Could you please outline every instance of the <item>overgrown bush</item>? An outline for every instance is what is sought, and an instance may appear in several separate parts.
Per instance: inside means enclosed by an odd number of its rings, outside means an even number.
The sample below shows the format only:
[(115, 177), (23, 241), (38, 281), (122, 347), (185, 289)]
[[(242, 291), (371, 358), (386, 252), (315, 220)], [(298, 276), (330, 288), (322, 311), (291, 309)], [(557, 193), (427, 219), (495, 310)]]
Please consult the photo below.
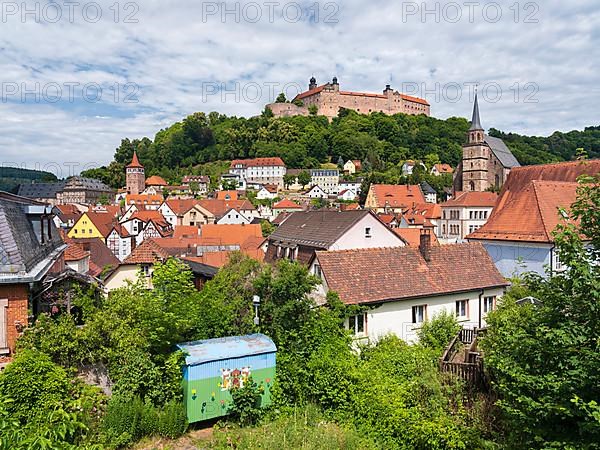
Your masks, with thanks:
[(157, 430), (160, 436), (172, 439), (178, 438), (186, 431), (188, 424), (186, 411), (182, 402), (170, 401), (161, 408), (159, 415)]
[(174, 439), (182, 435), (187, 427), (187, 419), (185, 410), (182, 404), (174, 401), (169, 402), (161, 408), (157, 408), (148, 401), (144, 402), (139, 397), (129, 398), (115, 396), (109, 401), (102, 425), (102, 438), (106, 446), (113, 448), (126, 446), (147, 436), (158, 435)]
[(424, 322), (418, 332), (419, 343), (424, 346), (434, 350), (437, 354), (441, 355), (450, 342), (456, 335), (461, 328), (454, 315), (446, 310), (434, 315), (432, 319)]
[(242, 425), (246, 426), (255, 424), (260, 418), (262, 413), (261, 406), (261, 396), (263, 392), (263, 388), (259, 387), (250, 377), (242, 387), (236, 387), (231, 390), (232, 403), (228, 411), (232, 418), (237, 421)]

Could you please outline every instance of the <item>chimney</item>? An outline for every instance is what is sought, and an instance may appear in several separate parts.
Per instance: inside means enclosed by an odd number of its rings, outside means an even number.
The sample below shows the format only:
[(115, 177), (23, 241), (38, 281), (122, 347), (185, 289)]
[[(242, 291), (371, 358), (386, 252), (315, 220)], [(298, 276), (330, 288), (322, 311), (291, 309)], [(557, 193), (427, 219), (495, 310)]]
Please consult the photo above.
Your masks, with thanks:
[(422, 256), (426, 262), (429, 262), (431, 258), (431, 231), (427, 229), (421, 229), (420, 239), (419, 250)]

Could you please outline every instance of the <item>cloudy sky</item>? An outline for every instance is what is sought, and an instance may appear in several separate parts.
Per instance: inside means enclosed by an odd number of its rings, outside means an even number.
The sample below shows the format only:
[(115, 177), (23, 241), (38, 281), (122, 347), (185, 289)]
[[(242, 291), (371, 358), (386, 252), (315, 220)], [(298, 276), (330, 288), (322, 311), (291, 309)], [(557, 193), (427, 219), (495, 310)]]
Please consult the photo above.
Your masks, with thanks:
[(387, 83), (396, 89), (428, 99), (434, 117), (470, 116), (473, 87), (478, 82), (483, 126), (532, 135), (547, 135), (556, 130), (567, 131), (600, 124), (600, 7), (597, 0), (522, 2), (405, 2), (389, 0), (345, 0), (338, 2), (271, 1), (215, 2), (173, 0), (109, 1), (69, 3), (63, 0), (55, 2), (1, 2), (1, 56), (0, 151), (2, 164), (50, 170), (60, 176), (109, 162), (122, 137), (146, 137), (195, 111), (217, 111), (230, 115), (254, 116), (284, 88), (290, 98), (305, 87), (313, 74), (320, 85), (337, 75), (342, 90), (380, 92)]

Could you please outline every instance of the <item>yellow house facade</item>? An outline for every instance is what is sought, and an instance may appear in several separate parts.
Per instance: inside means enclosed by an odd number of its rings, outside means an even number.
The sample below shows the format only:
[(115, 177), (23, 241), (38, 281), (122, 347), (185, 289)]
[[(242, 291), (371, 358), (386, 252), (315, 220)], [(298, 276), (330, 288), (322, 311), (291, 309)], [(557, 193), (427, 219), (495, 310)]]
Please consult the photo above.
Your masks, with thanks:
[(69, 231), (67, 235), (70, 238), (99, 238), (103, 240), (105, 238), (98, 228), (90, 218), (87, 213), (83, 213), (81, 217), (80, 217)]

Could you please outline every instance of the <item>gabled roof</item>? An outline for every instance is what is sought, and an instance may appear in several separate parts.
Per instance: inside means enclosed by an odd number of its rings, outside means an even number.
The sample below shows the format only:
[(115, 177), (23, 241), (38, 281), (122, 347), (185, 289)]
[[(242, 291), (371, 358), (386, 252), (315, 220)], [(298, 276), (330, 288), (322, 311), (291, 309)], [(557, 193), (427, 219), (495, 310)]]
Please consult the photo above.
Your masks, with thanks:
[(175, 227), (173, 235), (174, 238), (191, 238), (199, 236), (200, 232), (199, 227), (195, 226), (189, 226), (179, 225)]
[(147, 239), (142, 242), (142, 244), (134, 249), (128, 257), (124, 260), (123, 264), (152, 264), (158, 261), (163, 261), (169, 258), (170, 254), (153, 240), (155, 239)]
[(75, 261), (79, 261), (85, 258), (90, 256), (90, 252), (86, 251), (77, 243), (69, 242), (65, 251), (64, 256), (65, 260), (70, 262)]
[(289, 242), (319, 248), (328, 248), (344, 235), (348, 230), (362, 219), (370, 214), (377, 217), (368, 210), (343, 211), (321, 210), (316, 211), (295, 212), (288, 217), (269, 237), (269, 242), (276, 241)]
[[(94, 225), (102, 235), (105, 239), (112, 230), (114, 225), (117, 223), (117, 219), (108, 212), (98, 212), (88, 211), (85, 215)], [(78, 220), (82, 220), (81, 218)]]
[(165, 202), (168, 207), (178, 216), (183, 216), (195, 206), (199, 205), (199, 201), (194, 199), (169, 199), (165, 201)]
[(564, 218), (559, 214), (559, 207), (567, 210), (576, 199), (578, 183), (572, 182), (564, 182), (532, 180), (526, 188), (515, 194), (507, 204), (497, 213), (492, 215), (485, 225), (466, 237), (471, 239), (519, 241), (549, 243), (554, 241), (551, 233)]
[(141, 210), (134, 212), (134, 214), (127, 220), (130, 221), (135, 219), (139, 220), (143, 222), (147, 222), (152, 220), (156, 222), (164, 222), (165, 219), (161, 212), (157, 210)]
[(273, 203), (272, 209), (295, 209), (302, 210), (303, 208), (302, 206), (288, 199), (285, 199), (285, 198), (280, 201), (274, 204)]
[(120, 263), (120, 262), (103, 241), (97, 238), (65, 238), (65, 242), (76, 244), (85, 252), (89, 252), (90, 258), (90, 270), (89, 274), (97, 277), (101, 272), (107, 268), (114, 270)]
[(200, 206), (208, 211), (218, 218), (222, 217), (228, 211), (233, 208), (237, 209), (238, 211), (245, 210), (255, 210), (254, 206), (247, 200), (229, 200), (209, 199), (205, 199), (199, 201)]
[(439, 205), (442, 207), (494, 207), (498, 198), (498, 194), (491, 192), (469, 191), (465, 191), (461, 192), (456, 192), (455, 197)]
[(528, 187), (530, 182), (534, 180), (555, 181), (575, 182), (580, 175), (595, 175), (600, 173), (600, 159), (591, 160), (567, 162), (527, 166), (512, 169), (500, 192), (499, 199), (493, 214), (495, 214), (516, 195), (523, 190)]
[(239, 199), (239, 195), (237, 191), (235, 190), (226, 190), (222, 191), (218, 191), (216, 197), (216, 199), (221, 200), (237, 200)]
[(436, 190), (426, 181), (424, 181), (420, 183), (420, 185), (421, 189), (424, 194), (437, 194)]
[(495, 266), (489, 255), (482, 245), (477, 243), (467, 243), (441, 246), (430, 246), (430, 261), (425, 261), (418, 248), (409, 246), (403, 247), (362, 249), (338, 251), (317, 251), (316, 254), (329, 289), (338, 293), (345, 304), (361, 304), (385, 302), (471, 291), (504, 286), (508, 284)]
[(377, 184), (373, 184), (370, 188), (374, 196), (376, 207), (381, 208), (388, 206), (394, 208), (402, 207), (407, 208), (411, 207), (416, 203), (425, 203), (425, 199), (419, 185), (399, 185)]
[(484, 140), (489, 146), (494, 154), (503, 166), (503, 167), (508, 168), (520, 167), (520, 164), (510, 150), (506, 145), (503, 140), (495, 137), (484, 135)]

